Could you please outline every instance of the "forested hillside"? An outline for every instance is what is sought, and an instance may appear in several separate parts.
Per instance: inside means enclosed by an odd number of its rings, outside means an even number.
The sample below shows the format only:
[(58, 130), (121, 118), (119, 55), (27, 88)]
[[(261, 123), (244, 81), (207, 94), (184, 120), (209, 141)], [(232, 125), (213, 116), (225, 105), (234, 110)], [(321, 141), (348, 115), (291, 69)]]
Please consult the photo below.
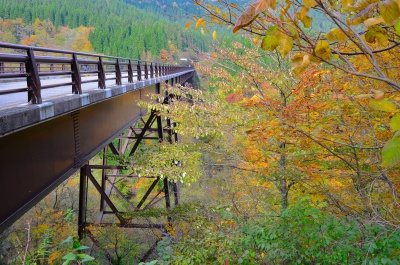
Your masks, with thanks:
[(143, 10), (156, 14), (163, 16), (163, 17), (173, 21), (183, 21), (187, 20), (190, 16), (194, 15), (198, 15), (202, 11), (200, 7), (193, 5), (192, 1), (182, 0), (178, 0), (174, 1), (164, 0), (159, 1), (155, 0), (148, 0), (144, 1), (138, 0), (122, 0), (125, 2)]
[[(80, 26), (92, 27), (94, 31), (90, 32), (89, 39), (95, 51), (110, 55), (124, 56), (134, 58), (145, 57), (149, 58), (154, 57), (158, 57), (160, 51), (169, 47), (168, 43), (169, 39), (173, 45), (179, 50), (183, 50), (187, 48), (189, 44), (194, 45), (199, 49), (205, 51), (208, 47), (209, 39), (203, 38), (201, 33), (191, 30), (184, 31), (183, 25), (174, 24), (166, 19), (155, 14), (141, 10), (131, 5), (118, 0), (100, 1), (102, 0), (74, 0), (70, 1), (56, 0), (52, 1), (42, 0), (18, 0), (14, 1), (0, 0), (0, 16), (4, 20), (21, 18), (23, 22), (27, 24), (34, 23), (37, 18), (41, 20), (50, 20), (56, 28), (63, 26), (67, 26), (71, 28), (76, 28)], [(18, 43), (23, 40), (16, 35)]]

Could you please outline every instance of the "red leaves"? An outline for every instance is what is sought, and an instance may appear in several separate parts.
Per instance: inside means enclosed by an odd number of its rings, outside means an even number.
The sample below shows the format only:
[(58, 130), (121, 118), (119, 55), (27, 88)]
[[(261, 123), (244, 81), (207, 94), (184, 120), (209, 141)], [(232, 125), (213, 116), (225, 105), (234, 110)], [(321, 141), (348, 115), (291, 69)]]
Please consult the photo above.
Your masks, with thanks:
[(241, 99), (242, 101), (243, 96), (240, 94), (242, 93), (234, 92), (226, 96), (226, 101), (231, 104), (239, 102)]

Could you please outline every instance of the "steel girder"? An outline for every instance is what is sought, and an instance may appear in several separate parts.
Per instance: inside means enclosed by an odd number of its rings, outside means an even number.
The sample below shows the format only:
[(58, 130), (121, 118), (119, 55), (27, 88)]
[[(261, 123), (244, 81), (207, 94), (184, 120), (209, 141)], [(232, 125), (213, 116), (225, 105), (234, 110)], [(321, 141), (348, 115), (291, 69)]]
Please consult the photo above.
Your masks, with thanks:
[[(173, 132), (173, 126), (177, 125), (167, 118), (165, 124), (161, 116), (153, 110), (147, 117), (143, 116), (131, 126), (113, 142), (104, 148), (103, 152), (102, 165), (91, 165), (87, 164), (82, 167), (80, 173), (80, 196), (78, 226), (78, 234), (81, 239), (85, 234), (92, 239), (93, 243), (99, 247), (98, 241), (90, 230), (90, 227), (109, 227), (114, 225), (123, 228), (152, 229), (156, 229), (160, 231), (165, 231), (165, 227), (173, 221), (171, 217), (167, 217), (164, 223), (155, 223), (148, 218), (144, 222), (135, 223), (131, 219), (126, 217), (124, 213), (142, 211), (157, 205), (160, 201), (164, 199), (166, 208), (172, 208), (171, 197), (175, 198), (174, 199), (173, 205), (178, 205), (180, 201), (180, 186), (176, 183), (172, 183), (166, 178), (163, 179), (163, 190), (155, 191), (156, 186), (160, 183), (160, 178), (156, 176), (152, 176), (140, 177), (134, 174), (124, 174), (119, 171), (127, 168), (123, 166), (110, 165), (107, 156), (110, 153), (116, 156), (131, 156), (137, 151), (140, 144), (143, 140), (167, 141), (171, 143), (178, 140), (178, 135)], [(116, 185), (123, 180), (138, 179), (143, 178), (153, 179), (142, 198), (135, 205), (128, 199)], [(96, 191), (100, 194), (99, 211), (95, 221), (90, 221), (87, 217), (88, 205), (87, 198), (89, 185), (93, 186)], [(145, 261), (155, 248), (157, 241), (157, 239), (143, 256), (141, 261)], [(116, 197), (121, 198), (127, 209), (121, 210), (114, 201)], [(93, 172), (97, 170), (101, 170), (101, 177), (96, 178)], [(114, 222), (110, 221), (110, 218), (104, 218), (109, 215), (114, 216)], [(160, 94), (160, 85), (156, 85), (156, 91)], [(109, 252), (106, 256), (111, 259)], [(169, 99), (167, 93), (164, 98)], [(168, 99), (163, 103), (168, 104)]]

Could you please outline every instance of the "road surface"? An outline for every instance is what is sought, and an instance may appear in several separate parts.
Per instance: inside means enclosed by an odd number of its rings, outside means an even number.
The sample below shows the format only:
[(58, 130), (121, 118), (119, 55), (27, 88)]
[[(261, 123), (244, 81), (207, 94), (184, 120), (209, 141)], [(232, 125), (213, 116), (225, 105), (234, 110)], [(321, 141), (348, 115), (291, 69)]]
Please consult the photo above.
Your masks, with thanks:
[[(19, 106), (23, 106), (28, 105), (28, 92), (19, 92), (10, 94), (0, 95), (0, 110), (11, 108)], [(72, 85), (58, 87), (45, 89), (41, 90), (42, 98), (43, 102), (55, 98), (69, 96), (73, 95), (72, 92)], [(15, 81), (17, 82), (0, 83), (0, 90), (13, 89), (26, 87), (26, 81)], [(71, 82), (71, 78), (63, 78), (59, 78), (45, 79), (41, 79), (41, 84), (45, 85)], [(98, 88), (98, 81), (82, 84), (82, 91), (85, 92), (93, 90)], [(82, 77), (82, 81), (91, 80), (97, 80), (97, 76), (85, 76), (87, 77)], [(106, 86), (109, 87), (114, 86), (116, 81), (114, 80), (106, 80)], [(121, 83), (125, 84), (128, 83), (127, 78), (123, 78)], [(110, 78), (115, 77), (115, 75), (107, 75), (106, 78)]]

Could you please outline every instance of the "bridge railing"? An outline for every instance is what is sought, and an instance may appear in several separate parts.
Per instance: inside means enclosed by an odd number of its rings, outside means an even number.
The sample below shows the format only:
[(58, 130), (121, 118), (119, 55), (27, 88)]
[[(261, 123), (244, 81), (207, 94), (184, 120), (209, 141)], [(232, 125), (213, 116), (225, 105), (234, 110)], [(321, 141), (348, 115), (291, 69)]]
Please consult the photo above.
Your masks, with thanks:
[[(154, 78), (190, 70), (194, 69), (186, 66), (181, 66), (143, 60), (79, 52), (21, 45), (0, 42), (0, 48), (7, 49), (7, 53), (0, 53), (0, 81), (7, 80), (26, 79), (27, 85), (23, 87), (1, 90), (0, 95), (27, 91), (28, 95), (28, 102), (35, 104), (42, 103), (41, 90), (57, 87), (71, 85), (73, 94), (82, 94), (82, 84), (97, 82), (98, 88), (105, 89), (107, 80), (115, 80), (115, 85), (121, 85), (123, 79), (127, 79), (128, 83)], [(70, 78), (70, 81), (44, 85), (41, 84), (41, 79), (54, 76)], [(89, 79), (82, 80), (82, 77), (92, 77)]]

